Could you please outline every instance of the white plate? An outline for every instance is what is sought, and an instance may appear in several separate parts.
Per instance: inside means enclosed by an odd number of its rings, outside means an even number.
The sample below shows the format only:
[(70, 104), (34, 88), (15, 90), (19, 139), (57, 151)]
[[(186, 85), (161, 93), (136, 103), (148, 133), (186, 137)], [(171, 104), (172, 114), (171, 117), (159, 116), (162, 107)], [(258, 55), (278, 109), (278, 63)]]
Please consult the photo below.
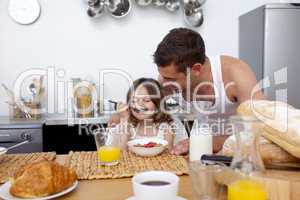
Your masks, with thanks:
[[(15, 197), (10, 194), (9, 190), (11, 186), (11, 182), (9, 181), (8, 181), (0, 187), (0, 198), (4, 199), (5, 200), (24, 200), (24, 198), (19, 198)], [(78, 181), (76, 181), (73, 185), (61, 192), (53, 195), (41, 198), (29, 199), (25, 199), (28, 200), (47, 200), (56, 198), (64, 195), (74, 190), (78, 185)]]
[[(185, 198), (177, 196), (177, 198), (173, 200), (187, 200)], [(137, 199), (133, 196), (134, 197), (131, 197), (125, 200), (135, 200)]]
[(7, 148), (3, 147), (0, 147), (0, 155), (2, 155), (6, 153), (7, 152)]

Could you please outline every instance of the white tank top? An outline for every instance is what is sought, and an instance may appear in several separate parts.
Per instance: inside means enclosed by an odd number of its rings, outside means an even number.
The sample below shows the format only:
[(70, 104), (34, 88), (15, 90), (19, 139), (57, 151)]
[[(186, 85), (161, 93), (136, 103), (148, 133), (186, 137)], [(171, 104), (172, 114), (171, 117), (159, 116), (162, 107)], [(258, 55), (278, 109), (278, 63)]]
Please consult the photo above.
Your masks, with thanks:
[(213, 105), (215, 112), (215, 114), (218, 114), (231, 115), (236, 113), (236, 109), (238, 104), (237, 102), (231, 102), (226, 93), (226, 88), (230, 87), (231, 83), (225, 85), (223, 81), (222, 73), (221, 60), (221, 56), (217, 55), (219, 56), (216, 56), (208, 57), (210, 61), (211, 67), (211, 71), (213, 79), (215, 98), (215, 104)]
[[(212, 77), (213, 77), (213, 82), (215, 97), (215, 101), (214, 103), (207, 101), (195, 101), (189, 102), (185, 101), (181, 95), (179, 102), (181, 109), (187, 113), (189, 113), (188, 116), (191, 119), (198, 118), (198, 119), (209, 116), (221, 116), (219, 115), (225, 116), (232, 115), (236, 113), (236, 109), (238, 104), (230, 101), (226, 94), (226, 87), (223, 81), (221, 63), (221, 56), (213, 56), (207, 58), (210, 60)], [(185, 115), (181, 116), (184, 117)]]

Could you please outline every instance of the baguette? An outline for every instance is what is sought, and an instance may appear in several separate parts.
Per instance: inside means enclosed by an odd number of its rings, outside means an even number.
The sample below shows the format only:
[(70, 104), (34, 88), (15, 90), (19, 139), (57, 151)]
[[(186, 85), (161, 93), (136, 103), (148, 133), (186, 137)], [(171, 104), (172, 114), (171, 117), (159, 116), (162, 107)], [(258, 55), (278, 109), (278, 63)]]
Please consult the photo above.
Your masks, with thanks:
[(263, 136), (279, 146), (286, 151), (295, 157), (300, 158), (300, 110), (296, 109), (288, 104), (282, 102), (262, 100), (250, 100), (243, 103), (238, 107), (237, 112), (238, 115), (247, 116), (251, 116), (255, 117), (263, 122), (263, 130), (262, 134)]
[[(268, 140), (263, 137), (261, 137), (259, 141), (260, 149), (260, 154), (263, 161), (266, 166), (270, 166), (279, 163), (299, 163), (300, 161), (299, 159), (293, 156), (281, 148), (277, 145)], [(227, 156), (234, 156), (236, 141), (234, 136), (230, 136), (225, 142), (222, 149), (221, 154)]]

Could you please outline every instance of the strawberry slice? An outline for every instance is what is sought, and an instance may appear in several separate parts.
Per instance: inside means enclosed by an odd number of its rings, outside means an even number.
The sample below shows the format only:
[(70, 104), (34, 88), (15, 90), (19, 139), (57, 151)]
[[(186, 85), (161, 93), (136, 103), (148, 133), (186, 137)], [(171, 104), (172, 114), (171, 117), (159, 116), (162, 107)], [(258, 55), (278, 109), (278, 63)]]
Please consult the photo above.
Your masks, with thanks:
[(150, 142), (146, 144), (143, 146), (146, 148), (151, 148), (156, 146), (156, 143), (154, 142)]

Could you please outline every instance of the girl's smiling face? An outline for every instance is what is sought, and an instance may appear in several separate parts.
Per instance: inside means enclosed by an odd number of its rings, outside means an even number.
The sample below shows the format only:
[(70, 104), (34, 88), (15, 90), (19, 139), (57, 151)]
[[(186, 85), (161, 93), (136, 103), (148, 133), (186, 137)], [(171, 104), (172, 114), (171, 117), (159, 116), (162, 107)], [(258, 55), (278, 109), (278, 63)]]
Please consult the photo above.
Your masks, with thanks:
[(151, 96), (148, 92), (146, 88), (144, 86), (140, 85), (133, 93), (131, 105), (130, 105), (133, 116), (138, 120), (140, 120), (151, 119), (151, 118), (155, 113), (157, 109), (151, 98)]

